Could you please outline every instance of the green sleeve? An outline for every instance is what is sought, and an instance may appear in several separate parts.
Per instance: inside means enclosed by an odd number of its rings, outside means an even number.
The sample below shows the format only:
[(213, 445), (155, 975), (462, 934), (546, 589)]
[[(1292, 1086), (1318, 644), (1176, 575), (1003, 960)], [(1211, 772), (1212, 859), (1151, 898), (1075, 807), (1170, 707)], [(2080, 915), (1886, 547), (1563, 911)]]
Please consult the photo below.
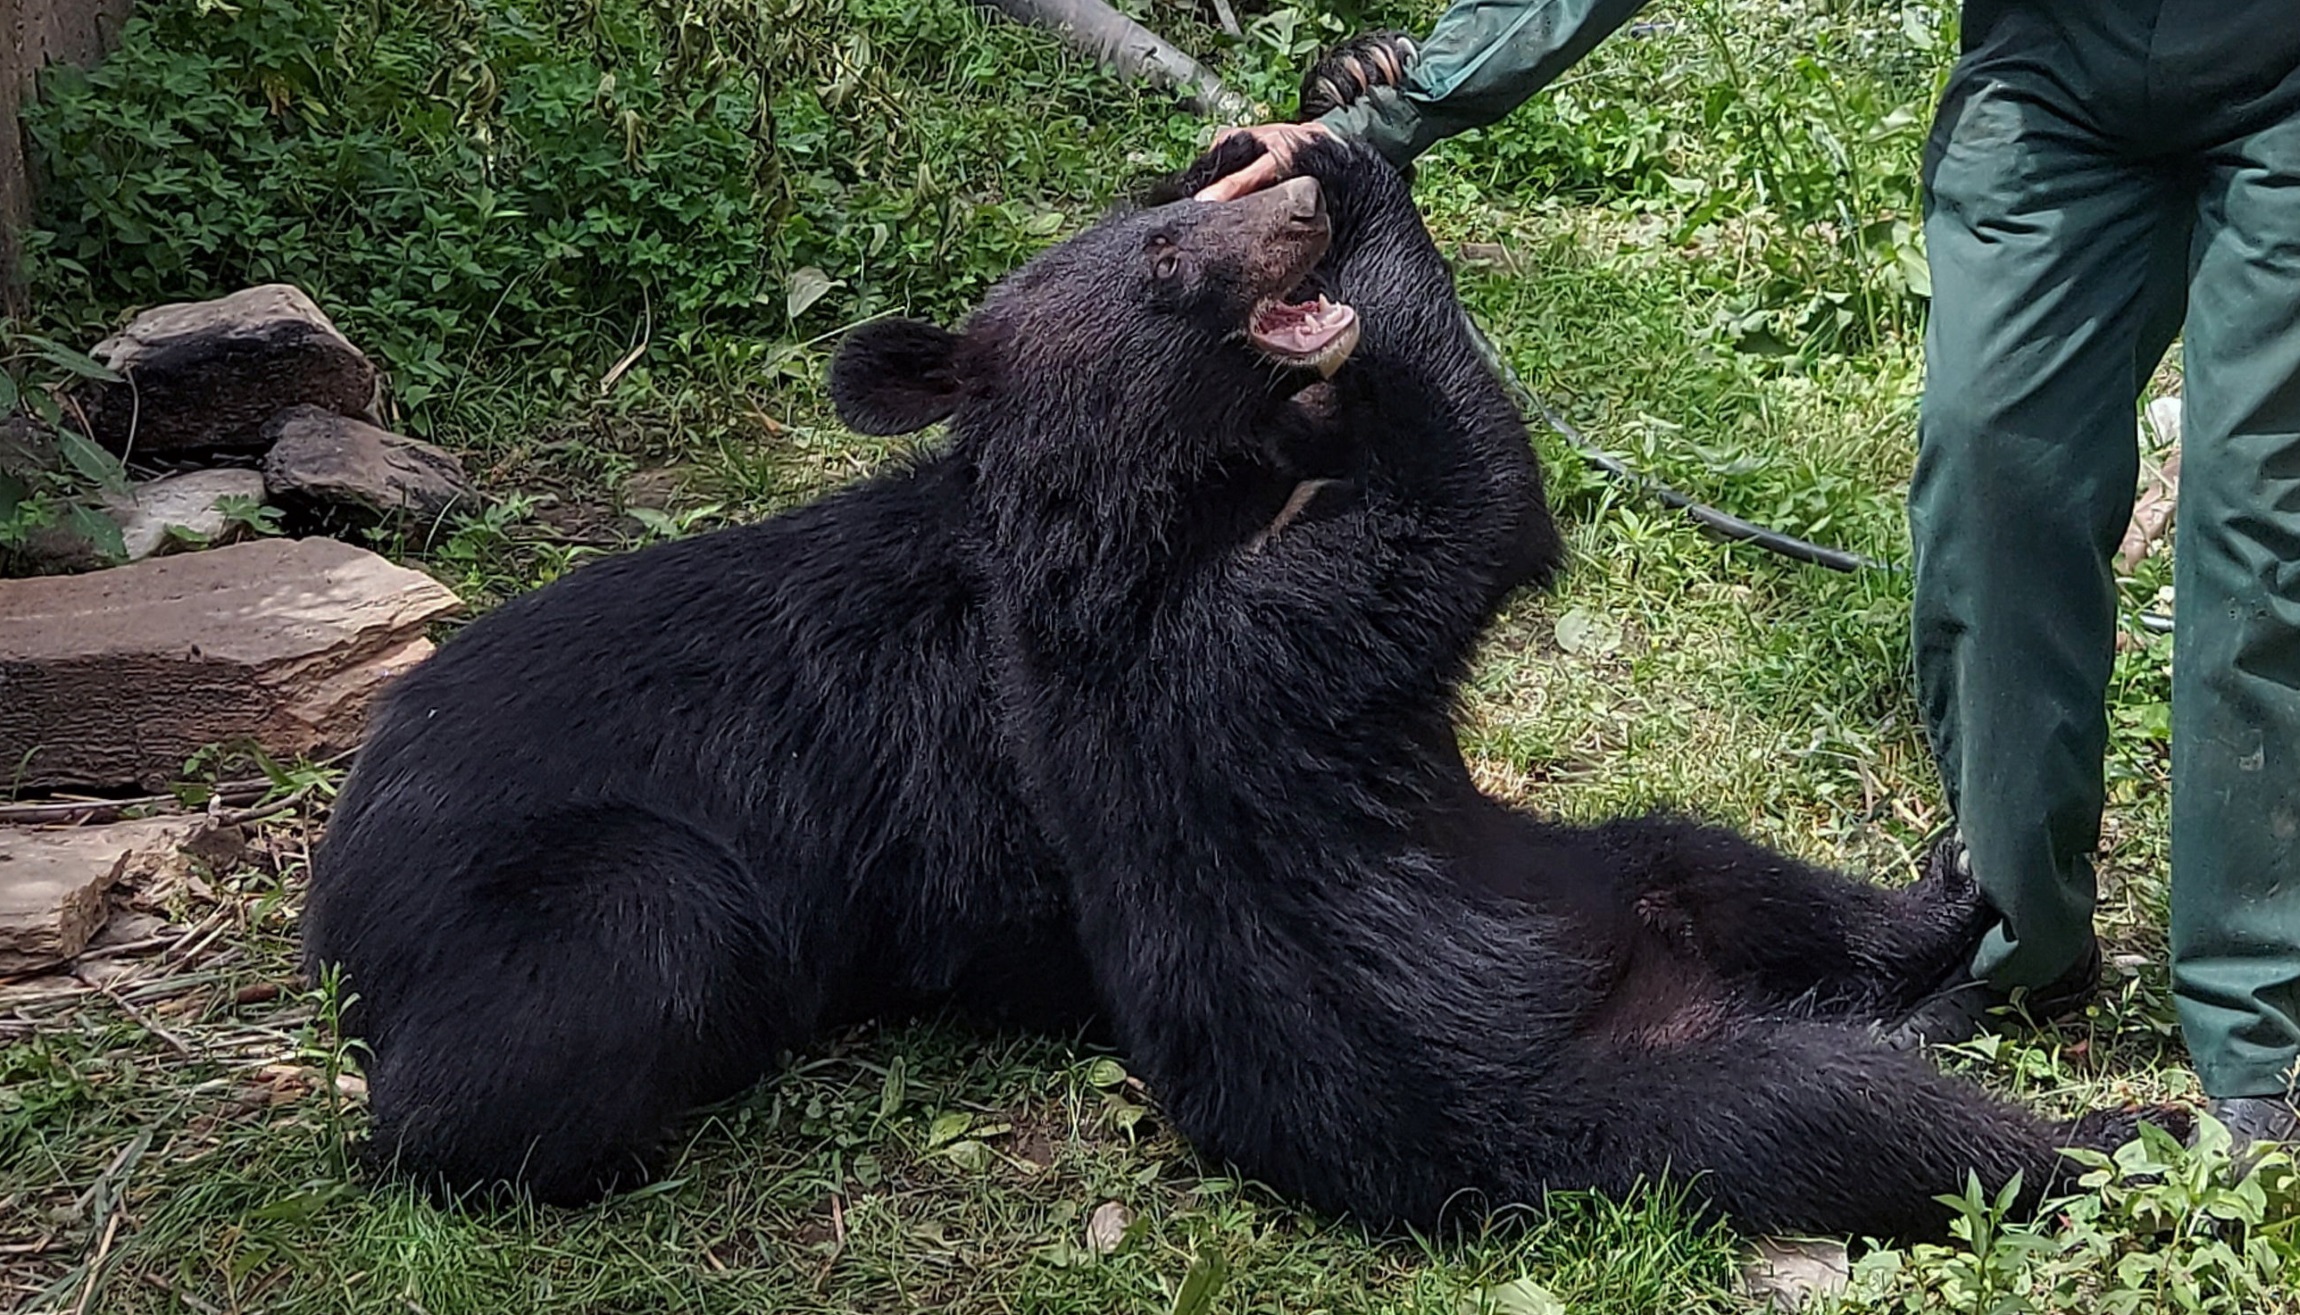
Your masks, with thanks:
[(1325, 115), (1318, 121), (1342, 136), (1366, 140), (1394, 163), (1403, 165), (1443, 138), (1499, 120), (1580, 59), (1642, 7), (1646, 0), (1458, 0), (1440, 16), (1399, 88), (1376, 88), (1358, 102)]

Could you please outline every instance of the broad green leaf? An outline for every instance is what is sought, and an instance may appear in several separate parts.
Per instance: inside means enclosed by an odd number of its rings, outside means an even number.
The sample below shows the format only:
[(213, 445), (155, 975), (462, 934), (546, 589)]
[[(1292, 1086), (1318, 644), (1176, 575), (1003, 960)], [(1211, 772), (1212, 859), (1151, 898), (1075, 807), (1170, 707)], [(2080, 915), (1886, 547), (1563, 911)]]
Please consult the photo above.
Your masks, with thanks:
[(109, 517), (90, 507), (76, 503), (70, 505), (66, 514), (66, 523), (72, 531), (93, 545), (107, 559), (115, 562), (126, 558), (126, 547), (120, 526)]
[(271, 1201), (253, 1212), (253, 1219), (297, 1223), (308, 1222), (342, 1194), (335, 1186), (310, 1189)]
[(1895, 251), (1895, 259), (1903, 279), (1912, 295), (1930, 299), (1932, 292), (1929, 265), (1924, 254), (1912, 245), (1902, 245)]
[(1227, 1264), (1219, 1255), (1205, 1254), (1194, 1259), (1177, 1289), (1169, 1315), (1208, 1315), (1213, 1309), (1213, 1302), (1227, 1279)]
[(124, 377), (86, 354), (48, 339), (35, 337), (27, 339), (41, 358), (56, 366), (82, 378), (109, 383), (125, 382)]
[(786, 280), (785, 303), (788, 317), (795, 320), (836, 286), (837, 282), (818, 267), (806, 266), (793, 271)]
[(881, 1120), (891, 1119), (900, 1110), (906, 1091), (905, 1061), (902, 1055), (896, 1055), (889, 1063), (882, 1085), (878, 1114)]
[(1464, 1298), (1461, 1304), (1462, 1315), (1566, 1315), (1567, 1307), (1559, 1298), (1529, 1278), (1520, 1278), (1510, 1282), (1486, 1288), (1476, 1294)]
[(1593, 656), (1609, 653), (1619, 649), (1622, 639), (1621, 628), (1617, 622), (1603, 615), (1576, 608), (1559, 618), (1555, 626), (1555, 636), (1560, 648), (1570, 654)]
[(67, 461), (83, 479), (112, 493), (126, 493), (128, 488), (124, 467), (117, 458), (84, 436), (69, 428), (57, 430), (59, 449)]

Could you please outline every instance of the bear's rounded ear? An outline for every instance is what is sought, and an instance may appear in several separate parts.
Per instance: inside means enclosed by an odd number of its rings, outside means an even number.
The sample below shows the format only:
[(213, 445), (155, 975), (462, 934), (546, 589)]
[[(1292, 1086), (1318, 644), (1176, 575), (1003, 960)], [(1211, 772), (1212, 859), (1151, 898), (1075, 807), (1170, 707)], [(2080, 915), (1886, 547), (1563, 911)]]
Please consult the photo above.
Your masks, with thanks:
[(862, 324), (846, 333), (830, 367), (829, 384), (834, 406), (843, 423), (858, 433), (892, 435), (914, 432), (946, 418), (954, 411), (961, 387), (953, 366), (960, 336), (930, 324), (908, 319), (883, 319)]

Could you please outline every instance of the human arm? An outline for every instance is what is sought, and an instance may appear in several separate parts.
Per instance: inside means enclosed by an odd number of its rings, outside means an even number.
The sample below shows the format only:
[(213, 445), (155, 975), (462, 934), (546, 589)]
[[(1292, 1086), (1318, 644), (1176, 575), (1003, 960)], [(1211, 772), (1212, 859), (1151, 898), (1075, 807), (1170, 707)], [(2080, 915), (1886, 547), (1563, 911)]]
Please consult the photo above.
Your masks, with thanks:
[(1565, 71), (1643, 7), (1647, 0), (1458, 0), (1443, 13), (1425, 41), (1402, 63), (1384, 52), (1400, 43), (1367, 37), (1322, 57), (1306, 86), (1329, 64), (1342, 59), (1327, 89), (1339, 103), (1306, 123), (1259, 125), (1240, 130), (1262, 141), (1269, 155), (1198, 194), (1202, 200), (1231, 200), (1290, 175), (1293, 152), (1324, 135), (1367, 142), (1394, 165), (1402, 167), (1440, 139), (1499, 120)]
[(1441, 16), (1396, 85), (1369, 85), (1362, 96), (1331, 110), (1315, 121), (1337, 136), (1366, 141), (1396, 165), (1406, 164), (1439, 140), (1501, 119), (1559, 76), (1642, 8), (1647, 0), (1457, 0)]

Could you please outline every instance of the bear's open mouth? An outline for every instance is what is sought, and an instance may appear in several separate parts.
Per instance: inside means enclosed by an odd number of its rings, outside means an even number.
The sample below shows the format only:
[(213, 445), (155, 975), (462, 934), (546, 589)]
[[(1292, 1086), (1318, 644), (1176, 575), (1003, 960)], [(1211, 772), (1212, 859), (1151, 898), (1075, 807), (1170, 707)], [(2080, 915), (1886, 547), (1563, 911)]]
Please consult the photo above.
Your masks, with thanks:
[(1247, 338), (1263, 354), (1290, 365), (1315, 369), (1323, 376), (1330, 378), (1356, 347), (1361, 329), (1354, 308), (1319, 295), (1312, 300), (1295, 302), (1274, 298), (1258, 303), (1249, 320)]

